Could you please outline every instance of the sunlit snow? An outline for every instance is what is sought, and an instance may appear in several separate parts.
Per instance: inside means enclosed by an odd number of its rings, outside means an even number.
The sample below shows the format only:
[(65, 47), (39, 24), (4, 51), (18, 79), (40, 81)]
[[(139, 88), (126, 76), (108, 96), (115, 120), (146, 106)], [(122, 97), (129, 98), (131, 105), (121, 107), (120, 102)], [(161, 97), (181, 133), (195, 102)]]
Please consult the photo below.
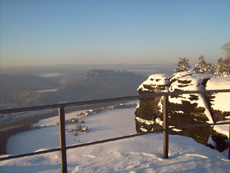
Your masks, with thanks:
[[(169, 141), (169, 159), (163, 159), (163, 138), (162, 134), (148, 134), (150, 135), (141, 136), (128, 139), (69, 150), (67, 151), (68, 167), (69, 172), (152, 172), (230, 172), (230, 162), (227, 158), (217, 151), (197, 143), (191, 138), (179, 136), (170, 136)], [(78, 111), (66, 114), (66, 120), (69, 120), (81, 112), (83, 112), (81, 118), (86, 126), (90, 129), (88, 133), (79, 132), (75, 137), (71, 131), (76, 126), (72, 124), (66, 125), (66, 141), (67, 145), (71, 145), (81, 143), (132, 134), (136, 133), (135, 124), (135, 113), (136, 107), (121, 109), (113, 109), (101, 112), (97, 114), (85, 116), (88, 110)], [(57, 126), (58, 116), (45, 119), (34, 125), (37, 129), (18, 134), (10, 138), (8, 142), (7, 149), (8, 153), (16, 154), (40, 151), (46, 148), (52, 148), (59, 147), (59, 127)], [(0, 172), (61, 172), (60, 152), (54, 152), (52, 153), (5, 161), (0, 161)], [(208, 81), (206, 89), (229, 89), (230, 83), (230, 77), (222, 79), (218, 78), (212, 78)], [(215, 109), (225, 110), (229, 111), (230, 108), (226, 101), (229, 97), (229, 93), (217, 93), (215, 100), (216, 105), (213, 105)], [(184, 73), (178, 73), (176, 77), (180, 77), (185, 80), (193, 80), (192, 85), (183, 88), (186, 90), (204, 90), (200, 85), (201, 80), (197, 80), (196, 74), (188, 76)], [(229, 125), (224, 125), (220, 126), (215, 126), (214, 130), (219, 132), (228, 136)], [(199, 95), (198, 106), (206, 107), (202, 96)], [(154, 82), (155, 76), (151, 76), (145, 83)], [(156, 82), (164, 84), (166, 80), (162, 81), (158, 80), (159, 74)], [(163, 123), (159, 118), (155, 122), (161, 124)], [(182, 99), (189, 99), (184, 94)], [(219, 80), (224, 80), (223, 86)], [(143, 84), (138, 89), (144, 89)], [(179, 98), (174, 102), (180, 102)], [(153, 124), (153, 121), (149, 121), (149, 124)], [(209, 112), (205, 111), (207, 117)], [(173, 129), (176, 131), (180, 131), (180, 129)], [(139, 117), (138, 121), (143, 121)], [(184, 113), (179, 110), (178, 113)], [(177, 86), (177, 83), (172, 84)], [(174, 101), (172, 98), (170, 102)], [(159, 76), (165, 78), (167, 77)]]
[[(230, 109), (230, 104), (227, 104), (230, 97), (230, 93), (226, 93), (227, 92), (223, 93), (214, 93), (215, 97), (214, 102), (216, 103), (212, 105), (213, 108), (217, 110), (225, 111), (229, 111)], [(230, 87), (230, 76), (225, 77), (211, 78), (207, 83), (207, 90), (224, 89), (229, 89)]]
[[(224, 172), (230, 172), (230, 161), (218, 152), (195, 142), (193, 139), (180, 136), (170, 136), (169, 141), (169, 159), (163, 159), (163, 138), (162, 134), (152, 134), (143, 136), (112, 142), (75, 149), (68, 150), (67, 155), (69, 172), (150, 172)], [(106, 111), (101, 113), (84, 118), (85, 123), (92, 129), (89, 133), (83, 133), (76, 137), (74, 137), (67, 133), (67, 144), (69, 145), (78, 143), (78, 140), (85, 142), (135, 133), (135, 116), (134, 114), (135, 108), (129, 108), (125, 109), (122, 109)], [(8, 146), (12, 153), (17, 153), (18, 149), (12, 150), (15, 148), (27, 148), (27, 152), (43, 150), (41, 143), (46, 143), (47, 141), (50, 147), (58, 147), (59, 143), (58, 130), (58, 126), (53, 126), (59, 118), (57, 117), (41, 120), (37, 125), (45, 126), (51, 126), (45, 128), (36, 129), (37, 132), (31, 131), (19, 134), (12, 138), (10, 143), (15, 143), (15, 146)], [(0, 162), (0, 172), (61, 172), (60, 154), (59, 152), (52, 153)], [(28, 150), (26, 143), (30, 144), (33, 140), (36, 144), (37, 148), (35, 148)], [(73, 118), (78, 112), (66, 114), (67, 119)], [(40, 140), (40, 144), (36, 142)], [(25, 141), (23, 143), (19, 141)], [(19, 135), (21, 139), (18, 138)]]

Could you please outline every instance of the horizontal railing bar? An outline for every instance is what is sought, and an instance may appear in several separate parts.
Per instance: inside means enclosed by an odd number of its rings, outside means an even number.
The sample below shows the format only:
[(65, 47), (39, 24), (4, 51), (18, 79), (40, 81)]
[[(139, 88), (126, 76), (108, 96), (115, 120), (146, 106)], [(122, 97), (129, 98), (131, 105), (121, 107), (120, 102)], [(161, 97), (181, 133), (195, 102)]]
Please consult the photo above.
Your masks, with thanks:
[(197, 127), (208, 126), (219, 125), (230, 124), (230, 122), (223, 122), (221, 123), (217, 123), (205, 124), (201, 124), (189, 125), (179, 126), (169, 127), (169, 129), (179, 129), (188, 128)]
[[(160, 132), (164, 131), (164, 129), (160, 129), (158, 130), (151, 131), (149, 132), (145, 132), (129, 135), (113, 138), (103, 140), (99, 141), (95, 141), (87, 143), (79, 144), (68, 146), (67, 145), (66, 149), (70, 149), (82, 147), (92, 145), (103, 143), (125, 139), (135, 137), (149, 134), (154, 133)], [(180, 128), (187, 128), (195, 126), (197, 127), (206, 126), (219, 125), (230, 124), (230, 122), (222, 122), (224, 123), (220, 123), (204, 124), (191, 125), (181, 126), (169, 127), (169, 129)]]
[[(154, 97), (161, 96), (177, 95), (184, 94), (190, 94), (194, 93), (195, 94), (199, 93), (224, 92), (230, 92), (230, 89), (225, 89), (223, 90), (213, 90), (193, 91), (184, 91), (166, 92), (149, 94), (145, 94), (136, 96), (131, 96), (112, 98), (96, 100), (84, 101), (65, 103), (49, 105), (39, 106), (29, 107), (10, 109), (0, 110), (0, 114), (8, 113), (21, 112), (38, 110), (45, 109), (51, 109), (70, 106), (84, 106), (94, 104), (113, 102), (124, 101), (141, 99)], [(99, 141), (97, 141), (86, 143), (74, 145), (66, 147), (66, 149), (76, 148), (81, 147), (92, 145), (109, 142), (139, 136), (148, 134), (153, 133), (164, 131), (164, 129), (159, 129), (161, 130), (157, 130), (149, 132), (139, 133), (125, 136), (107, 139)], [(0, 161), (12, 159), (17, 158), (26, 157), (35, 155), (48, 153), (62, 150), (59, 148), (55, 148), (57, 149), (52, 149), (48, 150), (24, 154), (12, 156), (0, 158)], [(171, 127), (168, 129), (173, 129), (178, 128), (176, 129), (195, 127), (208, 126), (217, 125), (230, 124), (229, 122), (224, 122), (222, 123), (202, 124), (190, 125)]]
[(87, 146), (92, 145), (103, 143), (112, 142), (110, 141), (115, 141), (119, 140), (126, 139), (130, 138), (144, 135), (148, 134), (155, 133), (163, 131), (163, 129), (159, 129), (159, 130), (152, 131), (150, 132), (146, 132), (140, 133), (129, 135), (119, 137), (106, 139), (105, 140), (95, 141), (86, 143), (73, 145), (65, 147), (68, 149), (78, 148)]
[(198, 90), (192, 91), (183, 91), (167, 92), (155, 93), (151, 94), (147, 94), (132, 96), (121, 97), (102, 99), (86, 101), (82, 101), (74, 102), (64, 103), (49, 105), (40, 106), (26, 107), (20, 108), (6, 109), (0, 110), (0, 114), (12, 113), (19, 112), (33, 111), (37, 110), (46, 109), (52, 109), (62, 107), (81, 106), (89, 105), (93, 104), (108, 103), (120, 101), (127, 101), (141, 99), (154, 97), (161, 96), (177, 95), (184, 94), (206, 93), (219, 92), (230, 92), (230, 89), (226, 89), (222, 90), (206, 90), (196, 91)]
[[(113, 138), (106, 139), (104, 140), (96, 141), (80, 144), (68, 146), (65, 148), (68, 149), (76, 148), (92, 145), (114, 141), (123, 139), (130, 138), (137, 136), (146, 135), (146, 134), (155, 133), (163, 131), (163, 129), (158, 129), (160, 130), (155, 130), (155, 131), (139, 133), (130, 135), (124, 136)], [(61, 151), (61, 148), (56, 148), (54, 149), (53, 149), (41, 151), (30, 153), (23, 154), (11, 156), (0, 158), (0, 161), (8, 160), (18, 158), (32, 156), (42, 154), (58, 151)]]
[(53, 109), (61, 107), (81, 106), (82, 106), (94, 104), (104, 103), (120, 101), (134, 100), (140, 98), (137, 96), (128, 96), (126, 97), (112, 98), (96, 100), (85, 101), (73, 102), (57, 104), (49, 105), (40, 106), (28, 107), (19, 108), (9, 109), (0, 110), (0, 114), (11, 113), (19, 112), (32, 111), (44, 109)]
[(178, 91), (170, 92), (162, 93), (169, 96), (170, 95), (176, 95), (185, 94), (189, 94), (204, 93), (214, 93), (219, 92), (217, 93), (222, 92), (230, 92), (230, 89), (222, 89), (218, 90), (200, 90), (186, 91)]
[[(160, 129), (158, 130), (151, 131), (149, 132), (145, 132), (134, 134), (124, 136), (113, 138), (106, 139), (104, 140), (96, 141), (80, 144), (73, 145), (65, 147), (67, 148), (65, 149), (71, 149), (78, 148), (86, 146), (95, 145), (97, 144), (110, 142), (119, 140), (126, 139), (139, 136), (155, 133), (164, 131), (164, 129)], [(0, 158), (0, 161), (8, 160), (12, 159), (25, 157), (32, 156), (36, 155), (49, 153), (58, 151), (62, 150), (60, 148), (57, 148), (53, 149), (41, 151), (30, 153), (23, 154), (19, 155), (11, 156)], [(219, 125), (230, 124), (230, 122), (223, 122), (221, 123), (203, 124), (190, 125), (180, 126), (169, 127), (169, 129), (178, 129), (194, 127), (210, 126), (215, 125)]]
[(52, 149), (41, 151), (35, 152), (22, 154), (18, 155), (16, 155), (5, 157), (0, 158), (0, 161), (8, 160), (13, 159), (25, 157), (32, 156), (36, 155), (49, 153), (59, 151), (62, 149), (58, 148), (54, 148), (56, 149)]

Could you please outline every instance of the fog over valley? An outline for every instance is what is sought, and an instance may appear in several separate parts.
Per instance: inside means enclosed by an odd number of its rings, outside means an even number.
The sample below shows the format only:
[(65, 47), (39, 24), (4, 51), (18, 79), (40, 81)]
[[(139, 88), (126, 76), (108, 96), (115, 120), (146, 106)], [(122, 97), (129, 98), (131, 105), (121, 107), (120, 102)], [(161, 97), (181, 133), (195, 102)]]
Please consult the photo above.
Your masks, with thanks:
[(134, 65), (122, 64), (120, 65), (64, 65), (56, 66), (34, 67), (28, 67), (6, 68), (1, 70), (0, 79), (0, 108), (3, 109), (20, 107), (33, 106), (66, 102), (70, 102), (87, 100), (117, 97), (132, 95), (137, 95), (137, 88), (151, 73), (163, 73), (172, 74), (175, 68), (175, 65), (150, 65), (146, 64), (140, 65)]
[[(136, 89), (141, 82), (147, 78), (150, 74), (155, 73), (163, 72), (164, 73), (172, 73), (176, 65), (106, 65), (70, 65), (68, 66), (54, 66), (42, 67), (18, 68), (10, 68), (1, 70), (0, 77), (0, 87), (1, 105), (5, 103), (15, 103), (20, 104), (22, 98), (26, 99), (29, 95), (33, 97), (39, 97), (32, 99), (34, 101), (26, 101), (27, 103), (39, 101), (40, 96), (39, 94), (43, 93), (47, 93), (53, 91), (61, 91), (65, 90), (76, 91), (80, 89), (82, 92), (84, 85), (84, 90), (90, 92), (91, 89), (95, 92), (90, 94), (85, 93), (85, 97), (86, 99), (91, 97), (94, 98), (94, 94), (99, 94), (100, 91), (96, 90), (97, 85), (102, 85), (107, 88), (111, 88), (112, 86), (110, 82), (117, 82), (117, 86), (112, 88), (123, 87), (129, 85), (127, 91), (123, 91), (120, 95), (121, 96), (129, 90), (135, 91), (131, 94), (136, 94)], [(69, 101), (68, 100), (56, 100), (56, 103), (63, 101)], [(113, 96), (108, 93), (108, 95), (104, 95), (104, 97), (109, 97)], [(74, 98), (72, 100), (79, 100), (81, 99)], [(44, 102), (39, 102), (40, 105)], [(63, 94), (62, 96), (64, 99), (65, 97)], [(85, 100), (83, 96), (80, 97)], [(132, 90), (132, 87), (136, 88)], [(86, 84), (88, 86), (85, 88)]]

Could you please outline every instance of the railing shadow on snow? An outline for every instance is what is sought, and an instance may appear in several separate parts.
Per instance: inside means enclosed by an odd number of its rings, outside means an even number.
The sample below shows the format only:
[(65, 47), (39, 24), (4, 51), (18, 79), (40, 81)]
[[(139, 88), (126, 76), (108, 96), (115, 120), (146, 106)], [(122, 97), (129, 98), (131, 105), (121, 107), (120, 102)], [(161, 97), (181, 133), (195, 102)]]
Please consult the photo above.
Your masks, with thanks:
[[(18, 158), (31, 156), (48, 153), (57, 151), (61, 151), (61, 158), (62, 172), (67, 172), (67, 165), (66, 150), (76, 148), (82, 147), (114, 141), (125, 139), (157, 132), (163, 132), (163, 158), (168, 158), (169, 138), (169, 129), (173, 129), (175, 128), (179, 129), (193, 127), (209, 126), (216, 125), (230, 124), (230, 122), (215, 123), (209, 124), (186, 125), (186, 126), (169, 127), (168, 117), (169, 105), (168, 97), (174, 95), (186, 94), (209, 93), (230, 92), (230, 89), (225, 89), (223, 90), (214, 90), (192, 91), (185, 91), (167, 92), (148, 94), (141, 95), (135, 96), (131, 96), (112, 98), (96, 100), (84, 101), (57, 104), (40, 106), (28, 107), (19, 108), (11, 109), (6, 109), (0, 110), (0, 114), (14, 113), (19, 112), (33, 111), (47, 109), (54, 109), (58, 108), (59, 112), (59, 118), (60, 140), (60, 147), (52, 149), (35, 152), (5, 157), (0, 158), (0, 161), (13, 159)], [(163, 129), (153, 131), (149, 132), (140, 133), (129, 135), (113, 138), (97, 141), (80, 144), (73, 145), (69, 146), (66, 146), (65, 127), (65, 107), (80, 106), (93, 105), (103, 103), (108, 103), (124, 101), (129, 101), (147, 98), (157, 97), (158, 96), (164, 96), (163, 107)], [(230, 158), (230, 145), (229, 146), (229, 160)], [(228, 132), (230, 133), (230, 128)], [(229, 142), (230, 143), (230, 139)]]

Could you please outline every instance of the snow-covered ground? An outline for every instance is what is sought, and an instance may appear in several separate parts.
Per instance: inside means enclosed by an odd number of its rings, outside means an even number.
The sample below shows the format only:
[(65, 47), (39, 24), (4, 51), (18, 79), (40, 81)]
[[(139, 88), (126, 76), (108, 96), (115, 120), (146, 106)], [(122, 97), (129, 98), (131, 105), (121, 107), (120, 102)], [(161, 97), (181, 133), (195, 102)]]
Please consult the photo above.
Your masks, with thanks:
[[(118, 141), (95, 145), (77, 149), (72, 149), (67, 151), (68, 165), (68, 171), (71, 172), (131, 172), (175, 172), (230, 172), (230, 161), (225, 158), (219, 153), (195, 142), (194, 140), (186, 137), (176, 136), (170, 136), (169, 141), (170, 141), (169, 152), (169, 159), (164, 159), (162, 156), (162, 143), (163, 139), (162, 134), (152, 134)], [(61, 172), (60, 155), (59, 151), (52, 153), (5, 161), (0, 162), (0, 172)]]
[[(215, 98), (213, 102), (214, 104), (212, 106), (214, 109), (222, 111), (230, 111), (230, 105), (228, 101), (226, 100), (229, 100), (230, 94), (229, 92), (224, 92), (226, 93), (217, 93), (215, 94)], [(207, 83), (207, 90), (224, 89), (229, 89), (230, 87), (230, 76), (226, 76), (228, 77), (222, 77), (214, 78), (214, 77), (210, 79)]]
[[(72, 145), (78, 143), (82, 143), (92, 141), (100, 140), (114, 137), (118, 137), (122, 135), (127, 135), (136, 133), (135, 124), (135, 115), (134, 113), (137, 108), (133, 107), (131, 108), (117, 109), (107, 110), (101, 112), (97, 114), (84, 117), (84, 114), (91, 111), (83, 110), (85, 111), (78, 111), (66, 114), (66, 120), (76, 117), (80, 119), (84, 120), (83, 125), (89, 128), (89, 132), (87, 133), (80, 132), (76, 135), (74, 135), (76, 126), (76, 124), (66, 124), (66, 141), (67, 145)], [(60, 146), (59, 141), (59, 126), (56, 125), (59, 120), (58, 116), (42, 120), (37, 124), (34, 125), (37, 127), (43, 127), (41, 128), (33, 129), (33, 130), (18, 134), (9, 138), (7, 146), (7, 153), (15, 154), (19, 154), (32, 152), (38, 150), (42, 148), (54, 148)], [(78, 116), (81, 112), (82, 116)]]
[[(169, 143), (169, 159), (164, 159), (162, 155), (163, 151), (163, 139), (162, 134), (153, 134), (112, 142), (74, 149), (67, 150), (68, 172), (128, 172), (132, 173), (137, 172), (230, 172), (230, 161), (220, 153), (195, 142), (193, 139), (180, 136), (170, 136)], [(77, 136), (73, 136), (69, 131), (76, 125), (70, 124), (66, 126), (66, 135), (67, 145), (98, 140), (135, 133), (135, 117), (134, 113), (137, 108), (133, 107), (134, 108), (112, 109), (85, 117), (81, 117), (85, 124), (90, 129), (88, 133), (79, 132)], [(8, 143), (8, 152), (15, 154), (31, 152), (45, 148), (59, 147), (59, 131), (58, 126), (54, 125), (58, 122), (58, 117), (52, 117), (41, 121), (35, 126), (43, 127), (19, 134), (11, 138)], [(61, 172), (60, 153), (55, 152), (46, 154), (18, 159), (9, 160), (0, 162), (0, 172)], [(66, 114), (67, 121), (77, 116), (80, 111)], [(88, 112), (86, 110), (82, 112)]]
[[(213, 129), (216, 131), (225, 135), (229, 138), (230, 125), (229, 124), (226, 124), (222, 125), (217, 125), (219, 126), (215, 125)], [(226, 122), (224, 123), (229, 122), (230, 122), (230, 120), (226, 120), (224, 121), (220, 121), (217, 123), (221, 123)]]

